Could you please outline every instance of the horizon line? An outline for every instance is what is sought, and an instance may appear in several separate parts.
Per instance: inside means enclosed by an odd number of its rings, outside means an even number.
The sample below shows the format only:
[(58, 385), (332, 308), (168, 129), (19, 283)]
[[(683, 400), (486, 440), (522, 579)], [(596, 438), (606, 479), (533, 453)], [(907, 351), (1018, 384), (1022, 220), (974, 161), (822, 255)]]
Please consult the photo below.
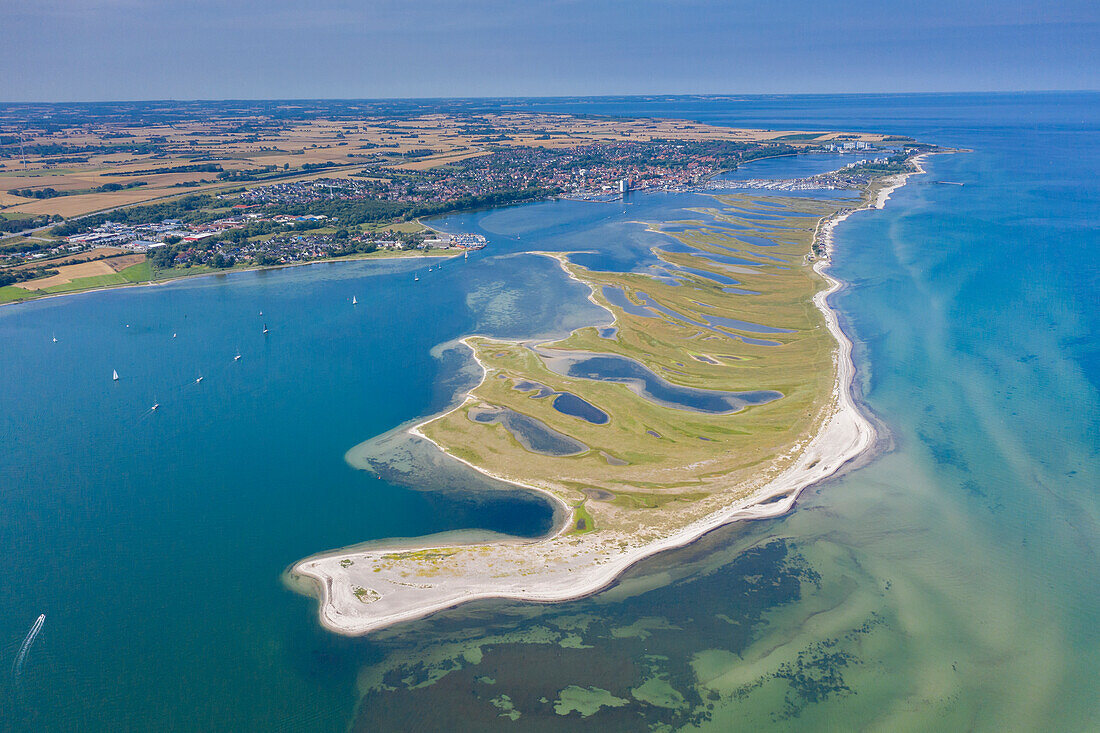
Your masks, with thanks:
[(178, 103), (227, 102), (311, 102), (460, 101), (603, 99), (664, 98), (809, 97), (936, 96), (1048, 94), (1100, 94), (1100, 88), (1064, 88), (1057, 89), (984, 90), (954, 91), (904, 91), (898, 92), (880, 91), (840, 92), (719, 92), (670, 93), (658, 92), (614, 94), (504, 95), (455, 96), (359, 97), (235, 97), (213, 98), (200, 97), (186, 98), (144, 98), (81, 100), (0, 100), (0, 106), (35, 105), (131, 104), (173, 102)]

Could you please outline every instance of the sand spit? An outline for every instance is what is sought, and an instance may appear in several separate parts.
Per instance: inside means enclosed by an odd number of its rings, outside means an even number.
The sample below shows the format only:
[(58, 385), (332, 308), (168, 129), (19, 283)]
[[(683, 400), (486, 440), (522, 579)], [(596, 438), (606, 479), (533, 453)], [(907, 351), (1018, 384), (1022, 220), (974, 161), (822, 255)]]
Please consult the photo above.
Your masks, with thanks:
[[(813, 266), (829, 285), (812, 298), (838, 344), (832, 408), (817, 434), (788, 452), (795, 459), (784, 471), (763, 471), (758, 485), (747, 498), (720, 507), (694, 522), (667, 530), (655, 526), (634, 534), (603, 529), (589, 534), (570, 533), (574, 526), (570, 521), (551, 536), (533, 541), (518, 540), (467, 545), (426, 543), (422, 546), (329, 553), (305, 559), (289, 569), (293, 578), (311, 580), (320, 598), (319, 617), (324, 627), (340, 634), (359, 635), (479, 599), (498, 598), (537, 602), (558, 602), (580, 598), (603, 589), (631, 565), (648, 556), (690, 543), (711, 530), (734, 521), (778, 516), (790, 510), (802, 490), (829, 477), (876, 444), (876, 432), (851, 395), (855, 369), (851, 356), (852, 344), (839, 325), (836, 313), (829, 306), (827, 298), (843, 285), (825, 272), (831, 260), (834, 228), (857, 210), (882, 208), (892, 192), (906, 183), (909, 173), (884, 179), (863, 208), (845, 211), (819, 223), (816, 235), (817, 250), (824, 253)], [(551, 497), (569, 516), (573, 511), (557, 496), (537, 486), (524, 487)], [(915, 159), (916, 173), (923, 173), (919, 157)], [(410, 431), (424, 438), (417, 426)]]

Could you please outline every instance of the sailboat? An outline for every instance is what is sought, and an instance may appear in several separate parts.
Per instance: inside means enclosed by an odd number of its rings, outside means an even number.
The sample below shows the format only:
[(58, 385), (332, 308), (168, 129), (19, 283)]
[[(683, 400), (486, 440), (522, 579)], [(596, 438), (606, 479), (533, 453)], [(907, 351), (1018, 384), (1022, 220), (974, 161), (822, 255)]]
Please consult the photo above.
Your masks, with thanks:
[(57, 336), (53, 336), (52, 338), (52, 342), (57, 344), (58, 340), (56, 337)]
[(269, 331), (268, 327), (264, 324), (262, 333), (266, 335)]
[(113, 370), (113, 372), (112, 377), (113, 381), (119, 381), (119, 375), (117, 371), (118, 370)]
[(234, 361), (237, 361), (241, 359), (242, 357), (238, 349), (238, 351), (234, 357)]
[(419, 277), (418, 274), (414, 273), (414, 281), (419, 281)]
[(156, 411), (159, 407), (159, 403), (154, 403), (151, 408), (152, 411)]
[(173, 340), (174, 339), (177, 337), (177, 333), (174, 332), (172, 336)]
[(353, 296), (352, 300), (352, 304), (356, 306), (358, 302), (355, 296)]
[(205, 378), (201, 375), (197, 377), (197, 378), (195, 381), (196, 384), (200, 384), (203, 380)]
[(468, 260), (469, 252), (467, 249), (464, 254), (464, 260)]

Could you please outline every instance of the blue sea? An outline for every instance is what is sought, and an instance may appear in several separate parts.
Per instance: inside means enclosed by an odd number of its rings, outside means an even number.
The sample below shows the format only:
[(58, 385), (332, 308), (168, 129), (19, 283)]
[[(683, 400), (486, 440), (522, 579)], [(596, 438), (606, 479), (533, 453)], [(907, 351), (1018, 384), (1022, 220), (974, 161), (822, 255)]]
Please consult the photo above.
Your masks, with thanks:
[[(589, 267), (641, 271), (655, 263), (648, 248), (668, 241), (635, 222), (698, 219), (687, 208), (714, 204), (702, 194), (633, 194), (620, 203), (546, 202), (447, 217), (440, 227), (486, 234), (489, 248), (438, 267), (411, 260), (328, 263), (57, 298), (0, 308), (0, 727), (18, 731), (453, 730), (1086, 730), (1100, 718), (1100, 307), (1100, 182), (1100, 94), (618, 98), (511, 101), (508, 109), (685, 118), (732, 126), (883, 131), (961, 150), (932, 158), (880, 211), (859, 212), (837, 228), (834, 274), (851, 285), (831, 299), (856, 345), (860, 396), (885, 438), (880, 455), (807, 492), (788, 516), (721, 529), (688, 548), (648, 559), (599, 596), (558, 606), (482, 602), (356, 640), (321, 631), (314, 601), (288, 590), (281, 577), (290, 564), (313, 553), (383, 538), (475, 530), (537, 537), (554, 522), (549, 506), (534, 496), (480, 489), (484, 480), (463, 471), (380, 477), (352, 468), (343, 457), (354, 446), (444, 408), (470, 383), (469, 365), (450, 344), (468, 332), (526, 338), (608, 321), (554, 262), (527, 250), (590, 250), (576, 259)], [(736, 173), (744, 177), (785, 177), (831, 169), (839, 156), (760, 160)], [(29, 647), (23, 643), (40, 613), (47, 618)]]

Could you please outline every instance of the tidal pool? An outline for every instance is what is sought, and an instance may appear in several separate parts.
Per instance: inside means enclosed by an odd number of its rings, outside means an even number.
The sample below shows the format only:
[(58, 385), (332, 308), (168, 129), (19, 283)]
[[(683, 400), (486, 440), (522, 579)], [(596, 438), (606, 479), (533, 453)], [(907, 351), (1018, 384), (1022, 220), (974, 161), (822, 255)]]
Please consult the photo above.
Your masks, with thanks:
[(560, 456), (578, 455), (589, 450), (588, 446), (573, 438), (550, 427), (541, 421), (505, 407), (475, 407), (470, 409), (468, 413), (470, 419), (476, 422), (488, 424), (501, 424), (527, 450), (545, 455)]
[(779, 243), (774, 240), (762, 237), (749, 235), (744, 235), (738, 234), (737, 237), (747, 243), (759, 246), (764, 246), (766, 247), (775, 246)]
[(609, 415), (585, 400), (569, 392), (562, 392), (557, 395), (552, 402), (552, 406), (561, 413), (582, 419), (590, 423), (599, 425), (609, 423)]
[(514, 384), (513, 389), (523, 392), (533, 391), (531, 399), (540, 399), (548, 397), (554, 397), (551, 404), (558, 412), (585, 420), (590, 423), (600, 425), (608, 423), (610, 417), (606, 413), (580, 397), (572, 393), (564, 391), (557, 391), (545, 385), (536, 382), (521, 380)]
[(764, 404), (784, 396), (780, 392), (763, 390), (742, 392), (730, 392), (707, 390), (672, 384), (637, 361), (613, 354), (586, 354), (578, 352), (558, 352), (540, 351), (540, 355), (550, 369), (564, 376), (601, 381), (607, 381), (625, 384), (638, 395), (653, 402), (678, 409), (713, 414), (725, 414), (738, 411), (751, 405)]

